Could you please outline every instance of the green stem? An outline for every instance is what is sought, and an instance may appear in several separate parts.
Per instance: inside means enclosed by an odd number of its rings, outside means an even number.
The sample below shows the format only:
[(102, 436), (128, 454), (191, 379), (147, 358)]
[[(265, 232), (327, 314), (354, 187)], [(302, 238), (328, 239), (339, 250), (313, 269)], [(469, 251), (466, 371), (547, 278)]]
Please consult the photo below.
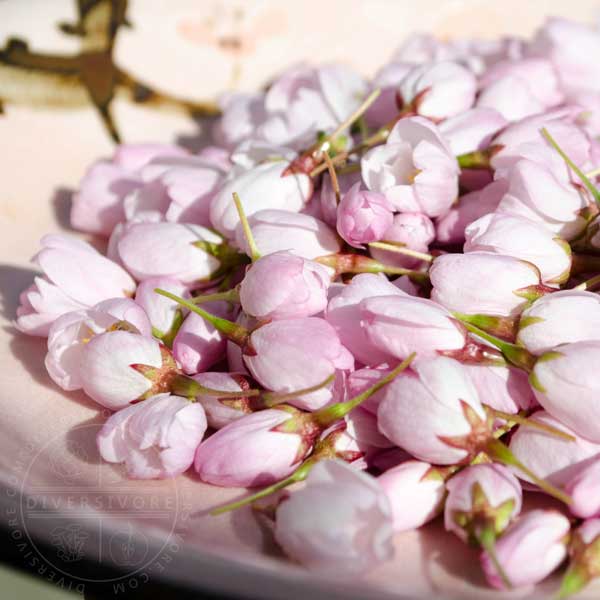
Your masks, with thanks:
[(194, 304), (198, 304), (216, 301), (226, 301), (234, 303), (239, 303), (240, 299), (238, 289), (234, 287), (228, 290), (211, 294), (206, 294), (193, 297), (189, 301)]
[(157, 288), (154, 291), (158, 294), (168, 298), (176, 302), (182, 306), (197, 314), (213, 325), (216, 329), (222, 333), (231, 341), (242, 347), (246, 344), (250, 335), (250, 331), (246, 328), (229, 320), (219, 317), (208, 312), (192, 303), (165, 290)]
[(324, 159), (328, 169), (331, 181), (331, 184), (335, 195), (336, 201), (336, 205), (339, 205), (341, 198), (340, 188), (334, 165), (333, 164), (330, 156), (326, 149), (323, 152)]
[(561, 600), (569, 596), (578, 592), (586, 586), (590, 579), (585, 576), (585, 571), (572, 565), (566, 571), (561, 583), (560, 589), (557, 596), (557, 600)]
[(255, 241), (246, 215), (240, 200), (239, 195), (235, 192), (233, 192), (233, 198), (242, 226), (246, 240), (250, 250), (250, 257), (252, 262), (256, 262), (261, 256)]
[(347, 401), (334, 404), (317, 411), (313, 415), (314, 421), (322, 427), (327, 427), (346, 416), (351, 411), (397, 377), (402, 372), (407, 369), (416, 356), (414, 352), (412, 354), (389, 373), (378, 381), (372, 386), (357, 396)]
[(462, 323), (467, 330), (476, 335), (489, 342), (499, 350), (501, 351), (506, 360), (515, 366), (520, 368), (528, 372), (531, 372), (536, 361), (536, 357), (524, 348), (511, 343), (507, 342), (488, 333), (474, 325), (467, 320), (469, 316), (456, 312), (452, 312), (453, 316)]
[(486, 412), (497, 418), (505, 420), (522, 426), (540, 430), (551, 435), (564, 439), (570, 442), (576, 441), (575, 437), (559, 429), (522, 416), (521, 415), (508, 413), (494, 409), (486, 405)]
[(485, 150), (481, 151), (475, 151), (456, 156), (457, 161), (461, 169), (491, 169), (490, 160), (490, 154)]
[(254, 494), (240, 500), (232, 502), (212, 510), (210, 514), (214, 516), (237, 509), (252, 503), (257, 500), (270, 495), (295, 483), (305, 480), (312, 467), (319, 461), (313, 458), (309, 458), (302, 463), (290, 476), (270, 486), (264, 488)]
[(378, 273), (397, 275), (406, 275), (412, 279), (422, 282), (428, 279), (427, 273), (384, 264), (371, 258), (362, 255), (350, 253), (344, 253), (342, 254), (334, 254), (316, 258), (315, 261), (332, 268), (339, 274)]
[(573, 288), (575, 290), (579, 290), (583, 291), (591, 289), (597, 286), (600, 282), (600, 275), (597, 275), (585, 281), (578, 285)]
[(284, 393), (272, 392), (265, 392), (261, 394), (259, 398), (251, 403), (251, 408), (255, 410), (263, 408), (270, 408), (310, 393), (317, 391), (326, 387), (332, 383), (335, 379), (335, 374), (332, 374), (320, 383), (313, 386), (291, 392)]
[(258, 396), (261, 390), (254, 389), (242, 390), (235, 392), (214, 389), (204, 386), (195, 380), (185, 375), (177, 375), (173, 380), (171, 384), (171, 393), (184, 397), (210, 396), (222, 398), (232, 398), (230, 399)]
[(485, 449), (486, 453), (492, 458), (506, 465), (512, 466), (523, 472), (526, 475), (541, 489), (548, 494), (562, 502), (568, 505), (572, 502), (572, 498), (563, 491), (536, 475), (517, 458), (510, 449), (497, 439), (492, 438), (488, 442)]
[(508, 589), (512, 589), (512, 584), (504, 569), (498, 559), (495, 548), (495, 534), (492, 528), (486, 528), (478, 535), (478, 541), (481, 546), (487, 553), (494, 567), (501, 579), (504, 585)]
[(567, 155), (558, 144), (545, 127), (541, 131), (542, 135), (559, 154), (565, 162), (576, 174), (590, 193), (596, 202), (596, 203), (600, 205), (600, 193), (591, 181)]
[(384, 242), (373, 242), (368, 244), (369, 247), (388, 251), (404, 255), (428, 262), (433, 262), (434, 258), (431, 254), (419, 252), (406, 247), (405, 245), (396, 243), (382, 241)]

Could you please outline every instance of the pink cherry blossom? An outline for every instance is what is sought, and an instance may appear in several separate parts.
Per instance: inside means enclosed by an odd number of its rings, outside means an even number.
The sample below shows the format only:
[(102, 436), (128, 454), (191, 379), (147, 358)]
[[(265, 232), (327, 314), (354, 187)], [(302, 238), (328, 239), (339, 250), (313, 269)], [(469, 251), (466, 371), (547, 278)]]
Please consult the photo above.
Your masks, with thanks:
[(104, 257), (88, 244), (78, 240), (58, 235), (46, 235), (41, 241), (42, 250), (32, 259), (43, 270), (43, 277), (36, 277), (34, 284), (21, 295), (21, 304), (17, 310), (16, 326), (22, 331), (33, 335), (46, 336), (55, 319), (68, 312), (92, 306), (106, 299), (131, 296), (135, 289), (135, 282), (119, 265)]
[(486, 415), (475, 388), (459, 362), (446, 357), (439, 357), (429, 360), (419, 360), (410, 371), (406, 371), (385, 387), (383, 397), (377, 413), (380, 431), (389, 439), (418, 459), (437, 464), (454, 464), (466, 459), (479, 449), (472, 446), (474, 439), (481, 441), (482, 435), (487, 433)]
[(600, 515), (600, 455), (592, 461), (584, 465), (566, 484), (565, 490), (572, 499), (569, 509), (575, 516), (582, 518), (596, 517)]
[[(249, 221), (254, 239), (261, 254), (266, 255), (279, 251), (287, 251), (295, 255), (311, 260), (318, 257), (338, 253), (341, 249), (341, 243), (335, 232), (324, 222), (312, 216), (283, 210), (261, 210), (250, 216)], [(245, 252), (251, 254), (240, 223), (236, 229), (235, 238), (237, 246)]]
[(246, 274), (239, 288), (242, 309), (248, 314), (262, 320), (307, 317), (321, 312), (327, 306), (327, 292), (331, 279), (327, 269), (318, 263), (281, 251), (263, 257), (253, 264)]
[(357, 183), (343, 195), (337, 210), (337, 230), (341, 237), (352, 246), (362, 248), (364, 244), (382, 239), (385, 233), (392, 224), (393, 216), (393, 208), (384, 195), (380, 193), (361, 190), (361, 183)]
[(393, 556), (391, 508), (386, 495), (373, 477), (354, 469), (341, 461), (326, 460), (317, 464), (309, 474), (304, 488), (295, 492), (279, 506), (276, 514), (275, 539), (288, 556), (313, 570), (341, 575), (357, 575)]
[(451, 151), (434, 124), (420, 117), (413, 117), (400, 120), (390, 132), (386, 144), (374, 147), (365, 154), (361, 161), (362, 178), (370, 190), (384, 193), (396, 210), (403, 211), (421, 212), (431, 217), (440, 216), (447, 211), (458, 196), (458, 165)]
[(204, 411), (200, 404), (190, 402), (183, 398), (166, 394), (157, 394), (140, 403), (124, 408), (111, 416), (104, 425), (98, 434), (97, 441), (100, 454), (105, 461), (116, 463), (125, 463), (129, 477), (137, 479), (148, 479), (173, 477), (187, 470), (193, 462), (195, 451), (204, 436), (207, 426)]
[(508, 122), (496, 109), (484, 107), (477, 107), (463, 112), (442, 122), (439, 126), (439, 130), (446, 141), (452, 152), (456, 156), (474, 151), (487, 149), (490, 145), (492, 137), (502, 129)]
[[(512, 586), (517, 587), (532, 585), (542, 580), (559, 566), (567, 556), (566, 540), (570, 527), (569, 520), (559, 512), (552, 510), (541, 510), (537, 509), (523, 515), (497, 540), (495, 550), (497, 558)], [(505, 586), (492, 561), (485, 551), (481, 557), (482, 566), (489, 584), (496, 589), (505, 589)]]
[(434, 518), (441, 512), (446, 491), (443, 478), (436, 468), (428, 463), (414, 460), (408, 460), (382, 474), (378, 479), (389, 500), (392, 511), (394, 532), (416, 529)]
[(77, 311), (66, 313), (54, 321), (50, 329), (48, 337), (48, 351), (45, 361), (46, 368), (51, 378), (62, 388), (66, 390), (73, 390), (80, 389), (83, 384), (80, 371), (81, 362), (85, 346), (94, 336), (105, 332), (116, 325), (130, 327), (146, 337), (151, 337), (151, 325), (143, 309), (130, 299), (123, 298), (104, 301), (89, 309), (82, 309)]
[(278, 409), (267, 409), (237, 419), (226, 425), (202, 443), (198, 448), (195, 456), (194, 467), (201, 479), (210, 484), (229, 487), (247, 487), (268, 485), (289, 475), (298, 465), (310, 447), (304, 447), (302, 435), (295, 433), (288, 433), (281, 430), (292, 416), (290, 412)]
[(470, 314), (480, 314), (510, 316), (519, 314), (528, 304), (527, 293), (535, 290), (540, 283), (540, 275), (538, 269), (531, 263), (509, 256), (484, 252), (471, 252), (467, 254), (448, 254), (437, 257), (429, 271), (432, 287), (431, 298), (449, 310)]

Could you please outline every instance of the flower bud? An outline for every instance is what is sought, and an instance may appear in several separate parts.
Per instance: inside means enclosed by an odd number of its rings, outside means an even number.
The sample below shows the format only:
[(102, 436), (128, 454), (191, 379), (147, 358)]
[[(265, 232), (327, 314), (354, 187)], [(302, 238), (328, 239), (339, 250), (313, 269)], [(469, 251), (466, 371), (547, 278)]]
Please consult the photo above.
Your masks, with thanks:
[(522, 312), (517, 339), (518, 343), (534, 354), (540, 355), (553, 349), (561, 344), (596, 340), (600, 340), (600, 298), (597, 294), (585, 291), (569, 290), (564, 290), (550, 294), (539, 299)]
[[(318, 257), (338, 253), (341, 249), (341, 243), (336, 233), (322, 221), (310, 215), (296, 213), (284, 210), (273, 210), (260, 210), (249, 217), (250, 227), (257, 246), (263, 256), (280, 251), (287, 251), (295, 255), (311, 260)], [(249, 255), (251, 254), (240, 223), (236, 228), (235, 238), (237, 246)]]
[(600, 410), (600, 382), (597, 377), (597, 370), (600, 363), (600, 341), (584, 341), (561, 345), (558, 349), (541, 355), (535, 365), (530, 377), (538, 401), (549, 413), (571, 428), (578, 434), (594, 442), (600, 442), (600, 423), (596, 417)]
[(320, 312), (327, 306), (327, 292), (331, 278), (325, 266), (284, 251), (280, 251), (263, 257), (254, 263), (246, 273), (239, 290), (242, 309), (248, 314), (262, 320), (308, 317)]
[(393, 358), (389, 353), (380, 350), (369, 341), (361, 324), (361, 315), (360, 304), (363, 299), (380, 296), (388, 296), (393, 295), (402, 296), (406, 295), (400, 289), (390, 282), (384, 275), (367, 273), (357, 275), (345, 286), (341, 292), (330, 300), (325, 313), (325, 318), (335, 329), (343, 345), (353, 354), (357, 361), (369, 365), (375, 365), (383, 363)]
[(471, 107), (474, 102), (477, 84), (475, 76), (467, 69), (457, 63), (446, 61), (439, 61), (422, 64), (414, 67), (405, 77), (402, 81), (399, 88), (399, 95), (405, 106), (414, 104), (414, 109), (417, 114), (436, 120), (440, 120), (460, 114)]
[(534, 264), (539, 269), (543, 283), (565, 283), (569, 278), (571, 267), (571, 250), (569, 245), (559, 237), (555, 235), (543, 225), (521, 217), (512, 216), (500, 213), (492, 213), (482, 217), (468, 226), (465, 230), (466, 241), (464, 247), (464, 253), (479, 252), (489, 252), (500, 255), (511, 256)]
[(197, 245), (197, 243), (222, 244), (222, 239), (211, 231), (203, 227), (196, 225), (173, 223), (142, 223), (135, 225), (126, 231), (118, 243), (118, 252), (126, 268), (139, 280), (158, 277), (172, 277), (184, 283), (192, 283), (210, 278), (220, 266), (219, 259)]
[(507, 468), (496, 464), (480, 464), (469, 466), (451, 478), (446, 484), (448, 491), (444, 512), (446, 530), (454, 532), (459, 538), (481, 545), (481, 536), (489, 531), (495, 537), (501, 534), (513, 519), (520, 513), (522, 502), (522, 493), (519, 481)]
[(129, 477), (137, 479), (148, 479), (174, 477), (186, 471), (192, 464), (196, 449), (204, 436), (207, 426), (204, 411), (200, 404), (190, 402), (183, 398), (166, 394), (159, 394), (149, 398), (144, 401), (122, 409), (110, 416), (98, 434), (97, 441), (100, 454), (104, 460), (114, 463), (125, 463)]
[(429, 360), (419, 360), (413, 367), (411, 371), (407, 371), (387, 386), (377, 414), (380, 431), (389, 439), (420, 460), (436, 464), (454, 464), (467, 460), (476, 454), (492, 434), (483, 407), (478, 399), (476, 391), (467, 374), (457, 361), (443, 356)]
[(168, 391), (168, 386), (173, 375), (177, 373), (176, 365), (167, 349), (155, 340), (141, 335), (124, 331), (111, 331), (93, 337), (85, 346), (80, 363), (80, 375), (84, 392), (95, 401), (112, 410), (117, 410), (126, 406), (130, 403), (148, 396)]
[(481, 252), (471, 252), (466, 254), (448, 254), (437, 257), (430, 268), (430, 279), (433, 286), (430, 298), (450, 310), (465, 314), (477, 314), (501, 316), (516, 316), (527, 306), (530, 297), (540, 293), (540, 277), (538, 269), (532, 264), (510, 256)]
[(401, 360), (405, 358), (412, 352), (416, 352), (420, 359), (437, 356), (442, 351), (461, 350), (466, 344), (466, 334), (462, 326), (441, 306), (430, 300), (406, 296), (394, 295), (362, 299), (360, 305), (361, 325), (369, 342), (382, 352)]
[(337, 212), (337, 230), (341, 237), (350, 245), (359, 248), (363, 248), (365, 244), (382, 239), (385, 233), (392, 224), (393, 216), (393, 207), (382, 193), (361, 190), (361, 183), (356, 183), (342, 197)]
[[(566, 542), (570, 527), (569, 521), (565, 516), (554, 510), (533, 510), (523, 515), (505, 531), (497, 541), (495, 547), (496, 556), (512, 587), (519, 587), (532, 585), (544, 579), (562, 563), (567, 553)], [(484, 551), (481, 556), (481, 562), (488, 584), (497, 589), (507, 589), (488, 552)]]
[(582, 464), (575, 474), (567, 483), (565, 489), (571, 497), (573, 501), (569, 506), (571, 513), (580, 518), (587, 518), (600, 516), (600, 456), (596, 456), (592, 460)]
[(235, 238), (235, 230), (240, 220), (235, 206), (231, 199), (233, 191), (239, 194), (246, 215), (250, 217), (257, 212), (268, 209), (286, 210), (293, 212), (299, 212), (312, 193), (312, 183), (308, 176), (301, 174), (282, 175), (289, 165), (285, 160), (265, 162), (239, 174), (232, 172), (227, 181), (213, 199), (210, 210), (210, 219), (215, 229), (230, 239)]
[(397, 532), (415, 529), (435, 518), (441, 512), (446, 492), (444, 484), (443, 470), (427, 463), (413, 460), (408, 460), (385, 472), (377, 479), (385, 492), (391, 505), (394, 531)]
[(311, 569), (333, 574), (348, 575), (359, 574), (388, 559), (393, 555), (391, 509), (385, 494), (374, 478), (351, 467), (340, 461), (325, 460), (318, 463), (309, 474), (304, 488), (295, 492), (278, 507), (276, 515), (275, 539), (287, 555)]
[(291, 474), (300, 463), (314, 442), (312, 437), (296, 432), (286, 432), (285, 427), (286, 422), (294, 418), (294, 414), (282, 409), (268, 409), (247, 415), (226, 425), (198, 446), (195, 458), (194, 467), (201, 479), (209, 484), (230, 487), (250, 487), (267, 485), (280, 480)]
[[(529, 419), (554, 428), (571, 435), (574, 439), (570, 441), (534, 428), (520, 426), (512, 435), (509, 447), (518, 460), (528, 467), (539, 476), (552, 483), (561, 486), (566, 484), (594, 457), (600, 454), (600, 445), (577, 435), (568, 427), (545, 411), (538, 411), (529, 417)], [(518, 475), (520, 479), (531, 482), (526, 475), (519, 471)]]

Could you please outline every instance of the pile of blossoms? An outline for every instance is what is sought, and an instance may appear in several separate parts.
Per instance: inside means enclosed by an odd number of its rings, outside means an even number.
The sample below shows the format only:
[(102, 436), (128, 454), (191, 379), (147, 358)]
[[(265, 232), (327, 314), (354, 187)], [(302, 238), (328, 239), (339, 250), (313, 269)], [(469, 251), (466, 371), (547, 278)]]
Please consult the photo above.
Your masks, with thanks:
[[(239, 502), (214, 508), (217, 514), (250, 504), (272, 523), (274, 537), (288, 557), (313, 569), (342, 576), (360, 574), (393, 557), (393, 534), (419, 527), (442, 514), (446, 530), (481, 550), (481, 566), (490, 585), (502, 589), (533, 585), (566, 563), (559, 595), (573, 594), (600, 574), (600, 301), (600, 194), (595, 186), (600, 172), (600, 32), (582, 25), (552, 18), (529, 40), (439, 42), (428, 36), (411, 37), (369, 82), (344, 66), (295, 66), (276, 79), (265, 92), (225, 96), (212, 144), (194, 155), (174, 145), (121, 145), (112, 158), (91, 165), (73, 199), (71, 222), (75, 230), (107, 238), (106, 256), (79, 239), (46, 235), (34, 260), (42, 272), (22, 295), (16, 323), (22, 332), (47, 338), (48, 375), (64, 390), (80, 390), (112, 413), (96, 438), (103, 460), (124, 464), (131, 479), (168, 478), (192, 469), (201, 481), (218, 486), (254, 488)], [(523, 493), (552, 495), (554, 508), (522, 512)]]

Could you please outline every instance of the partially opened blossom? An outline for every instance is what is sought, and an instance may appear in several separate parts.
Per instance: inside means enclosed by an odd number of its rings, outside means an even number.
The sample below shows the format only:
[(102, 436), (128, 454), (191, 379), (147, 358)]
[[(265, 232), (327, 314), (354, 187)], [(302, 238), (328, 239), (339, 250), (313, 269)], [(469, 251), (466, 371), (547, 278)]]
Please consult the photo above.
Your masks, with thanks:
[(577, 433), (595, 442), (600, 442), (600, 423), (596, 417), (600, 408), (600, 382), (597, 376), (597, 367), (600, 362), (600, 340), (563, 344), (554, 350), (540, 356), (535, 365), (531, 377), (532, 384), (539, 402), (550, 414), (559, 419)]
[(389, 282), (385, 276), (380, 274), (359, 274), (337, 295), (330, 300), (325, 313), (325, 318), (335, 329), (343, 345), (350, 350), (357, 361), (369, 365), (378, 365), (391, 359), (392, 355), (388, 352), (381, 350), (369, 341), (361, 322), (361, 301), (367, 298), (392, 295), (405, 296), (404, 292)]
[(45, 361), (46, 368), (51, 378), (64, 390), (79, 390), (83, 384), (80, 371), (83, 354), (86, 344), (95, 336), (110, 330), (121, 329), (134, 331), (147, 337), (151, 336), (151, 325), (143, 309), (130, 299), (124, 298), (103, 301), (91, 308), (66, 313), (54, 321), (48, 334), (48, 351)]
[(35, 283), (21, 294), (21, 304), (17, 310), (16, 324), (21, 331), (35, 335), (46, 336), (55, 319), (68, 312), (92, 306), (106, 299), (131, 296), (135, 289), (135, 283), (128, 273), (117, 264), (101, 255), (90, 245), (82, 241), (58, 235), (45, 235), (41, 241), (42, 248), (33, 260), (42, 270), (44, 276), (35, 278)]
[[(567, 538), (570, 528), (569, 519), (557, 511), (537, 509), (524, 514), (496, 541), (495, 554), (512, 587), (528, 586), (539, 582), (556, 569), (567, 556)], [(482, 566), (488, 582), (492, 587), (499, 589), (507, 589), (489, 555), (484, 551), (481, 557)]]
[(342, 196), (337, 213), (337, 230), (341, 237), (352, 246), (360, 248), (365, 244), (382, 239), (385, 233), (392, 224), (393, 216), (393, 207), (382, 193), (361, 190), (361, 184), (357, 183)]
[[(227, 341), (224, 335), (211, 324), (196, 314), (188, 313), (177, 332), (172, 345), (174, 358), (180, 364), (183, 371), (188, 374), (195, 374), (211, 368), (225, 357)], [(225, 318), (229, 318), (233, 315), (230, 305), (224, 301), (205, 303), (203, 306), (213, 314)]]
[(436, 241), (445, 244), (454, 244), (464, 242), (466, 229), (471, 223), (495, 210), (508, 189), (508, 183), (503, 179), (499, 179), (490, 183), (481, 189), (467, 193), (459, 198), (456, 204), (452, 206), (446, 214), (436, 219)]
[(586, 225), (586, 219), (583, 213), (588, 204), (585, 194), (570, 183), (560, 181), (555, 174), (544, 166), (530, 160), (523, 159), (516, 163), (510, 170), (509, 183), (509, 189), (498, 205), (497, 212), (524, 217), (542, 224), (552, 232), (569, 241), (582, 232)]
[(195, 451), (204, 436), (207, 426), (204, 411), (200, 404), (190, 402), (183, 398), (166, 394), (159, 394), (149, 398), (143, 402), (124, 408), (111, 416), (104, 425), (97, 436), (98, 449), (103, 459), (113, 463), (124, 463), (129, 477), (137, 479), (148, 479), (173, 477), (187, 470), (193, 462)]
[[(308, 207), (314, 204), (318, 196), (318, 207), (320, 211), (320, 218), (333, 228), (336, 228), (338, 217), (338, 199), (332, 184), (331, 178), (327, 172), (322, 175), (321, 186), (319, 192), (313, 196), (313, 198)], [(342, 196), (357, 184), (361, 182), (361, 176), (359, 171), (353, 171), (349, 173), (339, 173), (336, 175), (340, 192)]]
[(491, 108), (496, 110), (509, 121), (515, 121), (544, 111), (560, 104), (564, 98), (557, 75), (550, 61), (542, 59), (526, 59), (518, 61), (509, 61), (499, 62), (488, 70), (479, 82), (481, 89), (477, 99), (477, 106)]
[[(273, 210), (260, 210), (249, 217), (250, 227), (257, 246), (262, 255), (265, 255), (284, 250), (307, 259), (314, 259), (318, 257), (336, 253), (341, 250), (341, 243), (339, 238), (333, 230), (324, 222), (312, 216), (284, 210)], [(240, 223), (235, 232), (236, 243), (245, 253), (251, 254)]]
[(118, 410), (137, 400), (166, 391), (172, 378), (177, 372), (176, 365), (169, 353), (157, 340), (137, 334), (125, 331), (110, 331), (93, 337), (86, 345), (82, 355), (80, 366), (80, 375), (84, 392), (96, 402), (112, 410)]
[(561, 344), (586, 341), (600, 340), (600, 298), (596, 293), (574, 290), (561, 290), (543, 297), (524, 310), (521, 316), (517, 338), (518, 343), (534, 354), (539, 355), (552, 350)]
[[(510, 441), (510, 449), (520, 461), (537, 475), (556, 485), (564, 486), (568, 482), (587, 464), (594, 460), (596, 456), (600, 456), (600, 445), (578, 435), (571, 429), (545, 411), (541, 410), (534, 413), (529, 419), (551, 427), (570, 435), (575, 439), (570, 440), (530, 427), (519, 427), (513, 434)], [(529, 482), (528, 476), (518, 471), (519, 478)]]
[(384, 472), (377, 480), (382, 487), (388, 498), (392, 511), (394, 532), (416, 529), (434, 518), (441, 513), (446, 492), (444, 481), (443, 470), (435, 467), (428, 463), (414, 460), (408, 460)]
[(158, 277), (172, 277), (184, 283), (192, 283), (209, 278), (220, 266), (219, 260), (197, 244), (221, 244), (223, 239), (207, 228), (197, 225), (173, 223), (141, 223), (129, 228), (120, 239), (118, 243), (118, 251), (121, 259), (128, 270), (139, 280)]
[(420, 359), (438, 356), (440, 352), (457, 351), (462, 349), (466, 342), (466, 335), (463, 328), (444, 307), (428, 299), (397, 295), (391, 296), (387, 295), (370, 298), (361, 301), (360, 306), (361, 324), (369, 342), (381, 351), (402, 360), (415, 351)]
[(239, 217), (235, 205), (232, 200), (233, 191), (239, 195), (245, 214), (249, 217), (260, 211), (268, 209), (285, 210), (298, 213), (312, 194), (312, 183), (308, 176), (301, 174), (294, 174), (282, 176), (288, 165), (286, 160), (266, 162), (241, 173), (230, 173), (229, 177), (212, 201), (210, 211), (210, 219), (213, 227), (229, 239), (233, 239), (235, 235), (235, 229), (239, 222)]
[(432, 287), (431, 298), (449, 310), (467, 314), (481, 314), (505, 316), (516, 316), (527, 306), (530, 298), (541, 294), (539, 270), (532, 264), (514, 257), (486, 252), (471, 252), (466, 254), (446, 254), (436, 258), (429, 271)]
[(305, 317), (319, 313), (327, 306), (327, 292), (331, 279), (328, 270), (320, 264), (283, 251), (263, 256), (250, 267), (240, 285), (239, 292), (242, 309), (248, 314), (262, 320)]
[(491, 213), (482, 217), (468, 226), (465, 231), (466, 241), (464, 247), (464, 252), (490, 252), (496, 254), (511, 256), (533, 263), (540, 271), (543, 283), (565, 283), (569, 278), (571, 267), (571, 250), (569, 245), (561, 238), (546, 228), (543, 224), (521, 217), (498, 213)]
[(522, 493), (520, 484), (516, 477), (504, 466), (491, 463), (469, 466), (449, 479), (446, 485), (448, 493), (444, 508), (444, 521), (446, 530), (451, 531), (464, 540), (468, 540), (481, 545), (483, 535), (499, 536), (513, 520), (520, 514), (522, 502)]
[(454, 156), (434, 124), (421, 117), (413, 117), (400, 120), (390, 132), (386, 144), (374, 147), (365, 154), (360, 162), (363, 180), (370, 190), (384, 193), (396, 210), (403, 211), (421, 212), (431, 217), (440, 216), (447, 211), (458, 196), (458, 165)]
[[(427, 254), (430, 243), (435, 239), (435, 228), (430, 218), (421, 213), (405, 212), (394, 215), (392, 223), (386, 230), (381, 239), (386, 242), (391, 242), (401, 245), (407, 249)], [(374, 247), (370, 247), (371, 256), (385, 264), (401, 266), (412, 268), (422, 262), (419, 258), (404, 255), (396, 252)]]
[(155, 292), (156, 288), (164, 289), (178, 296), (187, 296), (187, 289), (185, 285), (176, 279), (169, 277), (158, 277), (146, 279), (137, 286), (135, 301), (144, 311), (148, 317), (152, 326), (154, 333), (161, 338), (173, 333), (173, 328), (179, 321), (179, 325), (183, 317), (181, 310), (171, 301)]
[[(312, 317), (294, 319), (284, 319), (273, 321), (254, 330), (250, 337), (250, 346), (244, 350), (244, 361), (252, 376), (267, 389), (278, 392), (288, 393), (319, 385), (338, 370), (345, 371), (353, 370), (354, 360), (351, 354), (342, 344), (333, 326), (323, 319)], [(322, 407), (332, 399), (331, 385), (300, 396), (289, 402), (297, 407), (312, 410)]]
[(565, 491), (569, 494), (572, 499), (569, 509), (571, 513), (580, 518), (587, 518), (600, 516), (600, 454), (592, 460), (581, 466), (573, 477), (569, 479), (565, 487)]
[(450, 358), (440, 357), (429, 360), (419, 360), (411, 369), (387, 385), (377, 413), (380, 431), (388, 438), (420, 460), (441, 465), (458, 463), (474, 455), (490, 434), (485, 412), (472, 383), (460, 363)]
[(313, 570), (341, 575), (357, 575), (393, 556), (392, 535), (393, 531), (390, 503), (376, 479), (351, 467), (340, 461), (325, 460), (318, 463), (309, 474), (304, 488), (293, 493), (277, 508), (275, 528), (275, 539), (289, 557)]
[(307, 440), (299, 433), (285, 431), (285, 423), (294, 416), (290, 412), (280, 409), (268, 409), (247, 415), (235, 420), (221, 428), (198, 447), (193, 467), (203, 481), (216, 485), (231, 487), (249, 487), (267, 485), (284, 478), (292, 473), (312, 445), (312, 440)]
[(417, 114), (436, 120), (440, 120), (454, 116), (470, 108), (474, 102), (477, 84), (475, 76), (467, 69), (457, 63), (448, 61), (437, 61), (416, 66), (410, 71), (401, 82), (399, 88), (399, 95), (405, 107), (410, 105)]

